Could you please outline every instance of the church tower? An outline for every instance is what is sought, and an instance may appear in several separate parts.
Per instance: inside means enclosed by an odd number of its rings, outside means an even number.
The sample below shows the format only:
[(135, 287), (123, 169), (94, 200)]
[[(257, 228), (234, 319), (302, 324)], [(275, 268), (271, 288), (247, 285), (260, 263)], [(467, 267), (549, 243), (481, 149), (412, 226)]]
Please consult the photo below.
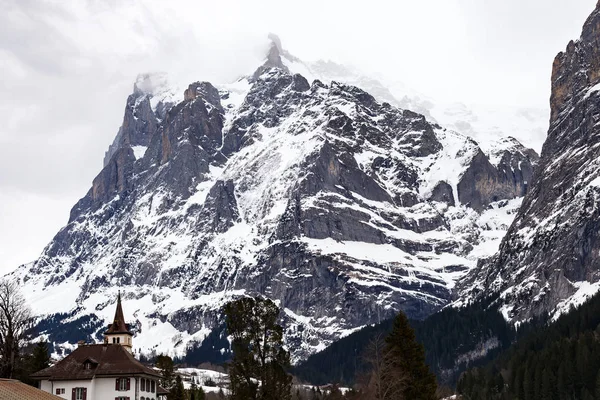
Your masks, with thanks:
[(104, 342), (110, 344), (119, 344), (126, 348), (131, 354), (132, 350), (132, 343), (133, 333), (129, 330), (128, 326), (125, 322), (121, 301), (121, 296), (119, 291), (117, 302), (117, 306), (113, 323), (109, 325), (107, 330), (104, 334)]

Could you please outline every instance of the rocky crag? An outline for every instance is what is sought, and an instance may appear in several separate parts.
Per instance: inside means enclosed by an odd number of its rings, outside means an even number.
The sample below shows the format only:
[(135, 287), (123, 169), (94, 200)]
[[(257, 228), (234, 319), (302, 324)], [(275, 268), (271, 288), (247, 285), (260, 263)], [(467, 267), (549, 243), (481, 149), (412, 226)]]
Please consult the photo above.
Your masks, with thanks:
[(201, 341), (221, 322), (220, 309), (227, 300), (244, 295), (265, 295), (281, 305), (287, 340), (297, 361), (361, 326), (382, 320), (403, 309), (411, 318), (424, 318), (450, 302), (455, 285), (482, 258), (492, 256), (517, 211), (539, 157), (512, 137), (501, 140), (485, 153), (473, 139), (428, 121), (423, 115), (382, 102), (361, 89), (338, 82), (309, 81), (289, 67), (295, 59), (274, 39), (264, 63), (253, 73), (230, 85), (193, 82), (182, 95), (173, 93), (163, 75), (141, 75), (127, 101), (123, 123), (89, 192), (73, 207), (68, 224), (55, 236), (38, 260), (13, 272), (39, 317), (40, 332), (61, 347), (70, 347), (78, 338), (63, 335), (64, 326), (75, 321), (84, 327), (76, 335), (95, 337), (110, 314), (118, 289), (122, 291), (125, 309), (137, 331), (134, 346), (138, 352), (185, 352), (189, 345)]
[(580, 39), (569, 43), (566, 50), (555, 57), (552, 74), (551, 117), (548, 137), (543, 147), (540, 161), (518, 214), (501, 245), (499, 253), (489, 263), (483, 263), (458, 285), (459, 304), (491, 295), (498, 297), (498, 303), (507, 320), (517, 323), (548, 314), (555, 317), (586, 300), (600, 288), (600, 125), (600, 7), (600, 3), (584, 24)]

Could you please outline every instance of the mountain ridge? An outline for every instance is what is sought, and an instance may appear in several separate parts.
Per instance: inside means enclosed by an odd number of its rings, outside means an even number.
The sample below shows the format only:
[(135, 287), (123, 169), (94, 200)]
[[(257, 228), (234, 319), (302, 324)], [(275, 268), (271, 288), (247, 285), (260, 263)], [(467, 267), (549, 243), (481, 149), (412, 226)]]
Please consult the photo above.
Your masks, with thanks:
[[(278, 44), (274, 43), (265, 62), (255, 73), (220, 88), (206, 82), (191, 83), (180, 98), (148, 75), (138, 79), (127, 101), (123, 125), (108, 152), (104, 167), (86, 195), (72, 208), (69, 224), (57, 234), (38, 260), (12, 273), (39, 314), (46, 338), (58, 337), (56, 323), (92, 318), (84, 334), (93, 337), (119, 287), (137, 329), (135, 351), (147, 353), (169, 351), (180, 354), (221, 325), (220, 308), (227, 301), (243, 295), (265, 295), (282, 306), (286, 340), (297, 361), (362, 326), (385, 319), (401, 309), (414, 318), (424, 318), (449, 303), (456, 282), (481, 259), (491, 256), (517, 210), (538, 156), (509, 139), (492, 161), (473, 139), (430, 123), (424, 116), (380, 102), (362, 89), (333, 81), (328, 84), (309, 80), (285, 67)], [(56, 343), (67, 350), (72, 342)]]

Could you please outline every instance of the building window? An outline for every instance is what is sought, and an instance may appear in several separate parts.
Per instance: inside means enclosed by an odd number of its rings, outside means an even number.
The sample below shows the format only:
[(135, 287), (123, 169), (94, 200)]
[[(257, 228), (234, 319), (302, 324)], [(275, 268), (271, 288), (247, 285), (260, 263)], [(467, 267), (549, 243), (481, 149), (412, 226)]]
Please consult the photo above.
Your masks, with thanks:
[(126, 391), (130, 390), (130, 379), (128, 378), (117, 378), (116, 381), (115, 390), (118, 391)]
[(151, 390), (150, 390), (153, 394), (155, 391), (155, 381), (151, 381)]
[(74, 395), (74, 400), (86, 400), (87, 389), (85, 388), (75, 388), (73, 389)]
[(141, 391), (146, 391), (146, 380), (143, 378), (141, 378)]
[(65, 394), (65, 388), (58, 388), (56, 389), (56, 393), (57, 395), (64, 394)]

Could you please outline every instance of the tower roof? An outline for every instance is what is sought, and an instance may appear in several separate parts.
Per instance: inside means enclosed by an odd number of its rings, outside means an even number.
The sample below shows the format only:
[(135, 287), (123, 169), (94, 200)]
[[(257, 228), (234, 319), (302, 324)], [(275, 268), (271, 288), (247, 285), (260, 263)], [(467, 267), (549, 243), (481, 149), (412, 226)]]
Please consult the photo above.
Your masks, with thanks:
[(125, 321), (125, 320), (121, 303), (121, 297), (119, 291), (117, 302), (117, 306), (113, 323), (109, 325), (108, 329), (104, 334), (125, 334), (134, 335), (130, 331)]

